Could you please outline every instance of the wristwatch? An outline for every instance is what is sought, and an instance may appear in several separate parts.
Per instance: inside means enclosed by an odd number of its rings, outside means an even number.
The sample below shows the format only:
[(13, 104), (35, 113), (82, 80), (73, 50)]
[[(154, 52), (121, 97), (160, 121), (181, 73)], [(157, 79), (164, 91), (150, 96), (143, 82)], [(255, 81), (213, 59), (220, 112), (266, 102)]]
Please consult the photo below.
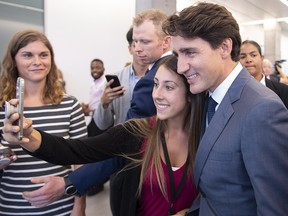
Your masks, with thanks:
[(73, 195), (77, 195), (78, 191), (77, 190), (70, 180), (68, 176), (66, 176), (64, 177), (65, 187), (65, 195), (71, 196)]

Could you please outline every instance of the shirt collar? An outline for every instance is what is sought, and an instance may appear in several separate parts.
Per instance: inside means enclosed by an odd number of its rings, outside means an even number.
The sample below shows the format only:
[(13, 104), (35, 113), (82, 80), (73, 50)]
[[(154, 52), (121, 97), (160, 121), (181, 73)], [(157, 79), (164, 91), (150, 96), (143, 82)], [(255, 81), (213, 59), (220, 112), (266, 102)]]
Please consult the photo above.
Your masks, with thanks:
[(260, 83), (264, 85), (265, 86), (266, 86), (266, 82), (265, 77), (262, 73), (262, 80), (261, 78)]
[(234, 69), (232, 71), (220, 85), (215, 89), (213, 93), (209, 92), (209, 96), (212, 96), (213, 98), (218, 104), (216, 108), (216, 110), (223, 99), (224, 97), (231, 85), (238, 75), (243, 68), (243, 67), (238, 61), (238, 63)]
[(133, 76), (135, 76), (133, 65), (132, 62), (129, 66), (129, 69), (130, 77)]

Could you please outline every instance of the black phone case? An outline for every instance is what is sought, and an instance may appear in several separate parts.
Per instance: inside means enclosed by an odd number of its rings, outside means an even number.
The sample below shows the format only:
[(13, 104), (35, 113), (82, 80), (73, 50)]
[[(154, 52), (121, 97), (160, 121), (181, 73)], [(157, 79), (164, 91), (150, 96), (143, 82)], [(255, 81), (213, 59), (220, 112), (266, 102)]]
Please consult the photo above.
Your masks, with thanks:
[(117, 87), (121, 85), (119, 79), (116, 75), (105, 75), (107, 82), (108, 82), (112, 79), (115, 81), (109, 86), (112, 88)]

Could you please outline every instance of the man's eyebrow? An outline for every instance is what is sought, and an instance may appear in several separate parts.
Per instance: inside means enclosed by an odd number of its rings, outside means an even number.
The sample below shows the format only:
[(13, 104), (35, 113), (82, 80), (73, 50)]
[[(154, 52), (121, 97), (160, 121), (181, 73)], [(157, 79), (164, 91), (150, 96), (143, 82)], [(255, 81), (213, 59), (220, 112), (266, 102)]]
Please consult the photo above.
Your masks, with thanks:
[(181, 48), (179, 51), (182, 53), (184, 53), (188, 51), (190, 52), (193, 51), (195, 52), (197, 49), (195, 48)]

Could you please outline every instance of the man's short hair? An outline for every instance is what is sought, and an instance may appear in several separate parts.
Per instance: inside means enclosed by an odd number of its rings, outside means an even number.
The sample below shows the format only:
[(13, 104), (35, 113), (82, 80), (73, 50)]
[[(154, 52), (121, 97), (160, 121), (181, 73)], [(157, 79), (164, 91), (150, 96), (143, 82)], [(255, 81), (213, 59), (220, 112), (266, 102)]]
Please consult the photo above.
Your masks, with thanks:
[(224, 7), (216, 4), (202, 2), (195, 6), (191, 6), (184, 9), (178, 14), (171, 15), (168, 19), (163, 25), (163, 31), (167, 34), (174, 36), (180, 36), (184, 38), (191, 39), (198, 37), (208, 42), (211, 46), (214, 49), (218, 48), (225, 38), (231, 38), (233, 44), (232, 45), (231, 58), (235, 61), (239, 61), (240, 50), (241, 44), (241, 38), (238, 24), (230, 12)]
[(147, 10), (140, 12), (142, 13), (137, 14), (133, 20), (133, 26), (138, 26), (142, 24), (143, 22), (148, 21), (152, 21), (154, 25), (156, 30), (156, 34), (161, 37), (163, 37), (167, 35), (163, 32), (162, 27), (163, 23), (167, 20), (168, 16), (164, 13), (161, 11), (157, 9), (149, 9)]
[(126, 38), (129, 45), (130, 47), (132, 45), (133, 41), (133, 27), (131, 27), (126, 34)]

